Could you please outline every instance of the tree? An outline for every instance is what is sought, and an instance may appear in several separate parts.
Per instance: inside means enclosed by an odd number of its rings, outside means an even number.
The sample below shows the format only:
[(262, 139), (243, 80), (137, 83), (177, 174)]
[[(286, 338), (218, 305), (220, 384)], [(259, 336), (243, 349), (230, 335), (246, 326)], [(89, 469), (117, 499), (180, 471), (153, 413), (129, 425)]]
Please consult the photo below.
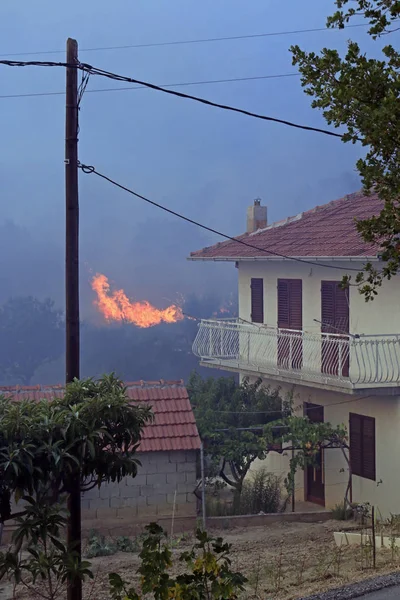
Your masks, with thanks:
[[(50, 570), (49, 581), (54, 568), (59, 575), (75, 585), (82, 574), (80, 539), (71, 539), (71, 518), (68, 523), (69, 534), (67, 547), (59, 541), (57, 532), (65, 520), (53, 506), (59, 503), (65, 507), (64, 498), (73, 490), (85, 491), (109, 481), (120, 481), (124, 476), (136, 476), (138, 462), (135, 458), (135, 451), (140, 440), (142, 429), (151, 418), (150, 408), (133, 403), (127, 396), (126, 389), (121, 381), (111, 375), (96, 381), (90, 379), (73, 382), (66, 387), (64, 396), (36, 402), (0, 397), (0, 523), (19, 517), (19, 528), (15, 546), (11, 552), (0, 557), (0, 573), (11, 572), (19, 578), (22, 568), (43, 574)], [(26, 537), (35, 563), (26, 565), (19, 551)], [(20, 511), (12, 513), (12, 501), (18, 503), (22, 498), (25, 502)], [(43, 558), (46, 550), (48, 558)]]
[(233, 378), (203, 379), (196, 373), (192, 373), (188, 383), (188, 391), (195, 415), (200, 435), (204, 441), (206, 454), (211, 458), (212, 462), (225, 482), (232, 486), (239, 496), (241, 492), (244, 480), (253, 462), (257, 459), (265, 459), (269, 449), (269, 442), (272, 442), (272, 430), (268, 430), (269, 439), (263, 433), (268, 423), (279, 420), (288, 412), (290, 403), (282, 400), (278, 390), (273, 391), (262, 385), (261, 379), (252, 384), (246, 378), (239, 386)]
[(47, 362), (57, 359), (63, 353), (64, 323), (62, 312), (54, 308), (54, 303), (49, 299), (41, 301), (32, 297), (16, 297), (8, 300), (0, 309), (0, 376), (4, 383), (21, 383), (25, 385), (29, 384), (37, 368)]
[[(365, 265), (363, 271), (357, 275), (355, 283), (367, 300), (373, 299), (385, 278), (390, 279), (400, 269), (400, 152), (399, 148), (400, 136), (400, 52), (390, 43), (384, 46), (377, 59), (378, 47), (373, 57), (368, 58), (357, 43), (349, 41), (346, 56), (341, 57), (337, 50), (324, 48), (320, 54), (302, 51), (298, 45), (291, 47), (294, 65), (298, 65), (305, 93), (313, 98), (312, 107), (321, 109), (327, 122), (337, 128), (345, 125), (346, 129), (342, 136), (342, 142), (361, 143), (366, 150), (365, 156), (357, 161), (357, 166), (366, 193), (376, 192), (385, 203), (379, 215), (357, 222), (357, 228), (364, 240), (382, 247), (383, 268), (379, 271), (370, 263)], [(374, 41), (398, 29), (396, 21), (400, 15), (400, 0), (335, 0), (337, 10), (327, 21), (327, 27), (344, 28), (353, 17), (363, 16), (369, 23), (369, 34)], [(345, 277), (343, 284), (350, 284), (350, 277)]]

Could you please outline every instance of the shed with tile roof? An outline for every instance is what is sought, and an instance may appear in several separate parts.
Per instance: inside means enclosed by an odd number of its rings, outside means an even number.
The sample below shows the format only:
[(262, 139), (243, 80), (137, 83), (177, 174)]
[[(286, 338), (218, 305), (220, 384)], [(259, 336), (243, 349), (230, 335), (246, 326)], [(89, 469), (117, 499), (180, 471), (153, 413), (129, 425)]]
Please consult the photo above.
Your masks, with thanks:
[[(87, 531), (93, 529), (118, 535), (134, 533), (150, 522), (155, 520), (167, 527), (174, 510), (175, 516), (175, 531), (193, 527), (197, 514), (197, 499), (195, 495), (197, 461), (201, 443), (189, 397), (183, 381), (142, 381), (126, 383), (128, 397), (133, 401), (151, 405), (155, 420), (144, 428), (137, 454), (140, 464), (136, 478), (127, 477), (120, 483), (104, 484), (100, 489), (96, 488), (82, 494), (82, 511), (83, 529)], [(16, 398), (37, 400), (63, 394), (63, 386), (17, 386), (0, 388), (0, 393)]]

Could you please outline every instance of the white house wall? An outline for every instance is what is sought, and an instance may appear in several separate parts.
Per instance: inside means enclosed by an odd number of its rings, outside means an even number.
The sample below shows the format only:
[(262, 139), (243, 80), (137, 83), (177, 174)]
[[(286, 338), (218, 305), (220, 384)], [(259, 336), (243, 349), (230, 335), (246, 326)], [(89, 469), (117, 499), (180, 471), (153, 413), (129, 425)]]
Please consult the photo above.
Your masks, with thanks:
[[(293, 261), (244, 261), (239, 263), (239, 317), (247, 321), (251, 320), (251, 304), (250, 284), (251, 278), (264, 278), (264, 323), (273, 327), (277, 327), (277, 278), (284, 278), (303, 279), (303, 330), (310, 332), (320, 332), (322, 326), (313, 319), (321, 320), (321, 280), (340, 281), (346, 273), (351, 274), (354, 280), (357, 273), (346, 271), (346, 266), (357, 269), (362, 267), (362, 263), (356, 263), (342, 264), (343, 270), (308, 265)], [(387, 334), (400, 333), (400, 278), (396, 277), (389, 281), (385, 281), (376, 298), (373, 302), (366, 302), (355, 287), (350, 287), (349, 291), (350, 313), (350, 333), (357, 334)], [(338, 267), (341, 263), (331, 263)]]

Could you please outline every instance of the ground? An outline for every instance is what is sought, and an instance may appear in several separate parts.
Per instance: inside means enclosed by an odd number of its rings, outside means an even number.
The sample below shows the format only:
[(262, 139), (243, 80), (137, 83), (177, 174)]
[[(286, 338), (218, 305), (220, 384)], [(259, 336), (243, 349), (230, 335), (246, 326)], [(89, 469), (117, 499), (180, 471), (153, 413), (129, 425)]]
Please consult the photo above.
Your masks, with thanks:
[[(372, 567), (372, 552), (370, 548), (346, 547), (338, 549), (334, 543), (333, 536), (334, 531), (358, 527), (352, 522), (329, 521), (324, 523), (278, 523), (262, 527), (234, 529), (215, 532), (232, 545), (231, 555), (233, 568), (245, 574), (249, 578), (248, 589), (242, 600), (293, 600), (385, 573), (400, 570), (400, 557), (397, 552), (386, 550), (377, 550), (377, 568), (375, 572)], [(95, 575), (94, 581), (85, 584), (84, 599), (109, 600), (108, 585), (108, 573), (117, 572), (124, 578), (132, 582), (136, 581), (136, 572), (139, 562), (138, 555), (133, 553), (119, 553), (114, 555), (92, 559), (93, 570)], [(183, 537), (176, 536), (173, 545), (173, 551), (177, 558), (181, 552), (191, 547), (192, 540), (187, 535)], [(35, 597), (23, 591), (16, 598), (27, 600)]]

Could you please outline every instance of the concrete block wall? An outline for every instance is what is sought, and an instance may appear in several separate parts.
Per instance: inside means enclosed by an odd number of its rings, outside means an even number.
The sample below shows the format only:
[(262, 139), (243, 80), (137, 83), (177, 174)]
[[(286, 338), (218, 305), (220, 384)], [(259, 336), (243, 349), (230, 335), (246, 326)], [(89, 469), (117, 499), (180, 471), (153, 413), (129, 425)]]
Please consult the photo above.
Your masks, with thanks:
[(103, 484), (100, 489), (96, 488), (82, 494), (82, 517), (84, 529), (92, 528), (99, 529), (99, 525), (106, 522), (110, 528), (114, 524), (120, 526), (124, 523), (131, 525), (141, 522), (146, 524), (150, 521), (171, 518), (175, 500), (175, 514), (177, 518), (196, 517), (196, 498), (193, 492), (196, 485), (196, 451), (168, 451), (158, 452), (137, 453), (137, 459), (142, 463), (138, 467), (138, 472), (135, 478), (127, 477), (119, 483)]

